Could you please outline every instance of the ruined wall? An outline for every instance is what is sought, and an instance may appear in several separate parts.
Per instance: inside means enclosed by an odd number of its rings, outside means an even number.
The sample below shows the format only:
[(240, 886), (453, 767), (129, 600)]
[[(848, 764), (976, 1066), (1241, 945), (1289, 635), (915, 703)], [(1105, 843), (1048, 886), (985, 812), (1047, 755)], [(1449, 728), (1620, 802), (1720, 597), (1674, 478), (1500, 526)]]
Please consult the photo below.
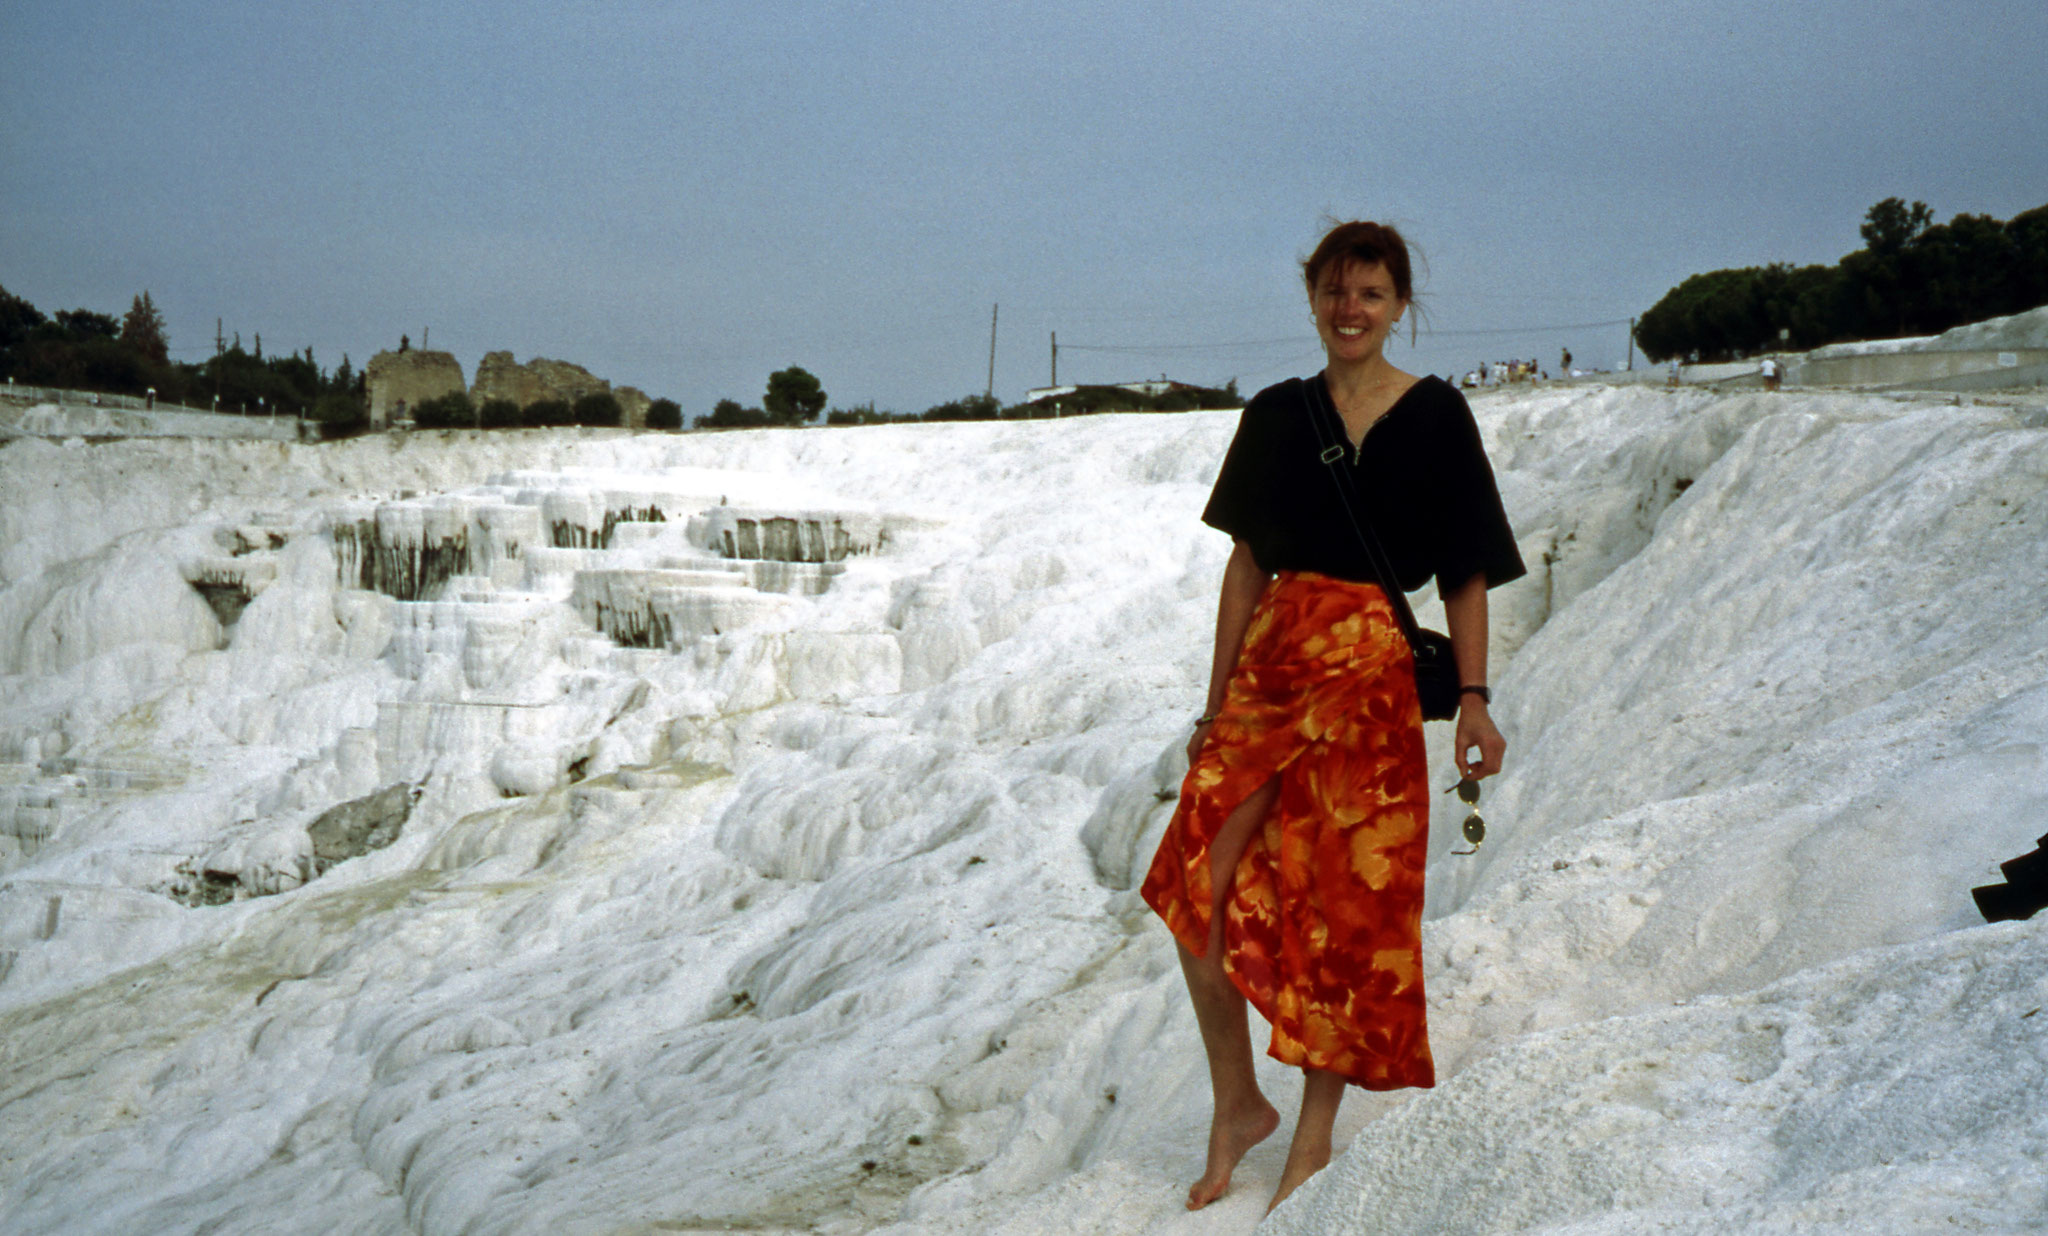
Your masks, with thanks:
[(466, 384), (460, 364), (451, 353), (441, 351), (407, 350), (380, 352), (369, 361), (364, 370), (369, 403), (368, 414), (373, 427), (385, 427), (424, 401), (464, 390)]
[(639, 389), (631, 386), (621, 386), (614, 389), (612, 393), (621, 406), (623, 414), (622, 423), (625, 427), (637, 430), (645, 428), (648, 411), (653, 400)]
[(582, 367), (572, 363), (537, 357), (523, 365), (518, 363), (510, 351), (495, 351), (486, 354), (480, 362), (471, 391), (472, 399), (479, 404), (496, 399), (508, 400), (522, 408), (543, 400), (559, 399), (572, 404), (580, 397), (595, 392), (610, 391), (610, 384)]
[(522, 408), (545, 399), (560, 399), (573, 405), (578, 398), (596, 392), (610, 392), (622, 407), (622, 426), (643, 429), (651, 400), (644, 392), (629, 386), (616, 387), (573, 363), (538, 357), (522, 365), (510, 351), (487, 352), (478, 365), (473, 384), (465, 384), (460, 364), (447, 352), (410, 350), (381, 352), (372, 358), (365, 370), (371, 424), (384, 428), (425, 400), (466, 389), (476, 406), (494, 399), (507, 399)]
[(594, 392), (610, 392), (619, 403), (623, 412), (622, 425), (636, 430), (644, 427), (651, 400), (644, 392), (629, 386), (613, 388), (609, 382), (572, 363), (539, 357), (521, 365), (510, 351), (488, 352), (479, 363), (470, 397), (479, 405), (493, 399), (507, 399), (522, 408), (544, 399), (560, 399), (573, 405), (578, 398)]

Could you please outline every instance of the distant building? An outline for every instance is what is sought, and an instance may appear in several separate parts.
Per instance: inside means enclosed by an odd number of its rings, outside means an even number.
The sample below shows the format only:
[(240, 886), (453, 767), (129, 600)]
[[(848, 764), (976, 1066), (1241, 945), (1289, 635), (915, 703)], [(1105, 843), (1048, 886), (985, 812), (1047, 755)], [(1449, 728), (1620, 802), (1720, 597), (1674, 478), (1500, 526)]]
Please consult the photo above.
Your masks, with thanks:
[[(1155, 398), (1175, 391), (1199, 392), (1207, 388), (1162, 377), (1161, 378), (1108, 384), (1087, 384), (1093, 389), (1121, 389)], [(1084, 387), (1077, 385), (1069, 384), (1030, 389), (1026, 391), (1024, 403), (1035, 403), (1075, 393)]]

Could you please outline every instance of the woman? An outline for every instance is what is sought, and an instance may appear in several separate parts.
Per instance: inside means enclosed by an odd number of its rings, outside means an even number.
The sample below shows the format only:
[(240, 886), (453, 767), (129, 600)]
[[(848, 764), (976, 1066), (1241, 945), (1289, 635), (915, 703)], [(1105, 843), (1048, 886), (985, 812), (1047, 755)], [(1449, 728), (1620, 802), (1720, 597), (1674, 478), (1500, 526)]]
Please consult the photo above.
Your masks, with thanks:
[[(1459, 772), (1478, 779), (1498, 772), (1506, 744), (1487, 713), (1487, 589), (1524, 573), (1468, 406), (1450, 384), (1401, 372), (1384, 357), (1384, 344), (1413, 301), (1408, 247), (1392, 227), (1355, 221), (1331, 229), (1302, 267), (1327, 365), (1319, 376), (1262, 390), (1247, 406), (1202, 519), (1235, 539), (1222, 584), (1208, 702), (1188, 744), (1191, 768), (1142, 892), (1174, 933), (1207, 1053), (1215, 1104), (1205, 1172), (1188, 1193), (1191, 1210), (1222, 1196), (1236, 1162), (1280, 1122), (1254, 1079), (1246, 999), (1274, 1026), (1268, 1054), (1305, 1070), (1304, 1102), (1274, 1205), (1330, 1160), (1333, 1122), (1347, 1082), (1376, 1090), (1435, 1084), (1424, 1019), (1420, 934), (1430, 795), (1411, 655), (1345, 501), (1354, 501), (1404, 590), (1437, 577), (1463, 690), (1455, 730)], [(1350, 449), (1331, 467), (1335, 430), (1332, 409)]]

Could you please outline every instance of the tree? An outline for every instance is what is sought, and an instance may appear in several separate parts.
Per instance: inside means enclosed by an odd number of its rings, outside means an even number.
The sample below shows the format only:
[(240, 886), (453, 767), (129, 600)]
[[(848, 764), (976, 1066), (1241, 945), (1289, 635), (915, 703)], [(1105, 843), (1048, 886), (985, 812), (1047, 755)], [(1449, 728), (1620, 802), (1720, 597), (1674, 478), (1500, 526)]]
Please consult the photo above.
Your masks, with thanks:
[(709, 415), (698, 417), (695, 423), (698, 428), (738, 428), (763, 426), (770, 423), (768, 414), (761, 409), (744, 407), (734, 400), (722, 399), (717, 402)]
[(518, 428), (522, 423), (521, 410), (517, 404), (507, 399), (499, 398), (485, 401), (478, 410), (478, 422), (481, 427), (493, 429)]
[(2048, 303), (2048, 204), (2014, 215), (2006, 224), (2006, 230), (2014, 245), (2015, 263), (2009, 297), (2018, 310)]
[(31, 302), (6, 291), (4, 287), (0, 287), (0, 351), (10, 349), (26, 340), (36, 328), (45, 324), (46, 318)]
[(1866, 247), (1841, 261), (1852, 293), (1845, 305), (1857, 321), (1849, 326), (1851, 335), (1864, 337), (1907, 334), (1916, 326), (1913, 299), (1925, 282), (1924, 262), (1916, 244), (1932, 223), (1932, 211), (1922, 202), (1907, 203), (1894, 196), (1872, 206), (1859, 230)]
[(1991, 314), (2005, 314), (2028, 308), (2010, 293), (2018, 261), (2017, 247), (2003, 223), (1991, 217), (1964, 213), (1955, 215), (1949, 222), (1929, 228), (1911, 242), (1912, 270), (1918, 285), (1911, 290), (1911, 311), (1906, 324), (1908, 329), (1935, 334), (1949, 326)]
[(682, 429), (682, 415), (680, 405), (672, 399), (662, 398), (653, 401), (648, 408), (645, 419), (645, 425), (647, 429), (678, 430)]
[(1924, 202), (1916, 201), (1909, 206), (1898, 197), (1890, 197), (1872, 206), (1859, 230), (1869, 252), (1883, 256), (1900, 253), (1932, 224), (1932, 212)]
[(1802, 350), (1844, 340), (1938, 333), (1964, 323), (2019, 312), (2048, 302), (2048, 206), (2022, 213), (2006, 223), (1981, 215), (1959, 214), (1945, 224), (1934, 224), (1926, 203), (1887, 198), (1870, 208), (1860, 229), (1866, 245), (1831, 266), (1771, 266), (1714, 271), (1689, 277), (1638, 319), (1636, 338), (1652, 361), (1695, 353), (1705, 360), (1719, 360), (1787, 344)]
[(132, 301), (131, 307), (123, 319), (119, 334), (119, 341), (146, 359), (158, 364), (168, 363), (168, 350), (164, 319), (146, 290)]
[(607, 391), (595, 391), (581, 396), (575, 400), (572, 410), (572, 421), (578, 425), (596, 427), (615, 427), (623, 423), (623, 411), (616, 397)]
[(818, 379), (800, 367), (793, 366), (770, 374), (763, 402), (764, 411), (775, 422), (787, 425), (801, 424), (814, 420), (826, 405), (827, 396)]
[(81, 342), (95, 338), (115, 339), (119, 334), (119, 323), (110, 316), (81, 308), (70, 310), (60, 310), (54, 316), (54, 324), (64, 336), (74, 341)]

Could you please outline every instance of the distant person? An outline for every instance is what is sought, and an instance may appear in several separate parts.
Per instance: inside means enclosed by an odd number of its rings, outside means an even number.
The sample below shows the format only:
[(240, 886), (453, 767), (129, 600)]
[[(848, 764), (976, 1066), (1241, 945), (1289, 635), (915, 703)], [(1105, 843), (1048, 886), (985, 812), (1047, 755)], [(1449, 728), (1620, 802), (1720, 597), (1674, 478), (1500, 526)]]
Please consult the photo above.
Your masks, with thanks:
[(1781, 379), (1779, 362), (1774, 357), (1765, 356), (1760, 363), (1760, 372), (1765, 391), (1775, 391), (1779, 389)]
[(1572, 370), (1572, 355), (1568, 347), (1561, 350), (1560, 372), (1568, 376)]
[(1191, 1210), (1221, 1197), (1241, 1156), (1278, 1127), (1279, 1115), (1255, 1082), (1246, 1000), (1273, 1025), (1268, 1054), (1304, 1071), (1303, 1103), (1273, 1205), (1330, 1161), (1333, 1123), (1347, 1084), (1379, 1090), (1435, 1085), (1426, 1027), (1420, 932), (1431, 799), (1413, 659), (1367, 540), (1375, 536), (1399, 589), (1415, 589), (1434, 575), (1444, 601), (1461, 691), (1452, 751), (1460, 774), (1477, 780), (1499, 771), (1506, 744), (1487, 711), (1487, 590), (1525, 573), (1470, 409), (1452, 386), (1395, 369), (1382, 348), (1412, 304), (1409, 248), (1391, 226), (1351, 221), (1329, 231), (1302, 269), (1327, 364), (1320, 374), (1263, 389), (1245, 408), (1202, 519), (1235, 540), (1222, 580), (1208, 698), (1187, 745), (1191, 768), (1141, 891), (1172, 931), (1206, 1051), (1215, 1102), (1204, 1173), (1187, 1194)]
[(1671, 387), (1677, 387), (1680, 383), (1680, 362), (1675, 356), (1667, 361), (1667, 377), (1666, 386)]

